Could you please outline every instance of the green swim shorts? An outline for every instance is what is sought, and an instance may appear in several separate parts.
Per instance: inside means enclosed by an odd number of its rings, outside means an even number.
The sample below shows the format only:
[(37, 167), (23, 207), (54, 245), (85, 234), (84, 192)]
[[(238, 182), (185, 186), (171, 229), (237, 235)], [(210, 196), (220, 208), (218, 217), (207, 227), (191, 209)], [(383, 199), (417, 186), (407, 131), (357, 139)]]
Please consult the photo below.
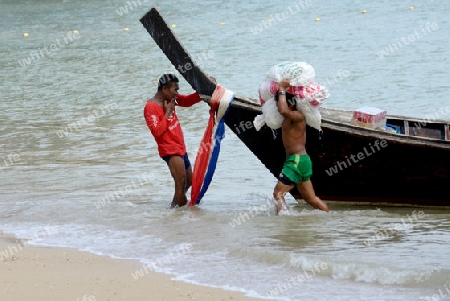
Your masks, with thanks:
[(305, 155), (293, 154), (288, 157), (285, 162), (281, 173), (279, 179), (282, 182), (287, 185), (295, 185), (300, 182), (304, 182), (309, 180), (312, 175), (312, 163), (310, 159), (309, 155)]

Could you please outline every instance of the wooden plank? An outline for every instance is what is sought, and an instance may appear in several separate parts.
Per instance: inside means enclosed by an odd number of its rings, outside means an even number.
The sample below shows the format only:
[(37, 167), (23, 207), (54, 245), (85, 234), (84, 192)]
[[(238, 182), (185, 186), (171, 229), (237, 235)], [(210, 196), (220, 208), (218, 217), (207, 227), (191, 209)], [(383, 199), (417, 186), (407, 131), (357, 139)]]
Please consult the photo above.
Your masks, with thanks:
[[(139, 20), (143, 25), (163, 52), (174, 66), (191, 86), (196, 91), (203, 96), (211, 96), (217, 86), (204, 71), (193, 60), (189, 53), (184, 48), (180, 42), (175, 36), (157, 9), (154, 7)], [(245, 97), (239, 96), (235, 96), (232, 105), (243, 106), (250, 108), (257, 111), (261, 112), (261, 107), (258, 101)]]
[(408, 136), (410, 135), (409, 130), (409, 122), (406, 120), (404, 120), (404, 127), (405, 135)]

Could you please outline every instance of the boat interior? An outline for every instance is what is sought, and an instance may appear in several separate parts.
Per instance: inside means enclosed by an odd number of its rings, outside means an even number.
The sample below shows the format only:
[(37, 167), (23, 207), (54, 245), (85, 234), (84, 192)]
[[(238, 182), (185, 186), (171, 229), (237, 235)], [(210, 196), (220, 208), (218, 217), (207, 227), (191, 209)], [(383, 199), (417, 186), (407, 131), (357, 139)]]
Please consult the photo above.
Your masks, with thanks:
[[(386, 126), (377, 129), (375, 130), (387, 131), (391, 133), (395, 133), (401, 135), (411, 136), (443, 140), (450, 140), (450, 120), (433, 120), (410, 118), (406, 119), (402, 116), (388, 115), (386, 119)], [(322, 119), (353, 126), (351, 123), (353, 115), (353, 111), (347, 110), (332, 109), (323, 107), (320, 108)]]

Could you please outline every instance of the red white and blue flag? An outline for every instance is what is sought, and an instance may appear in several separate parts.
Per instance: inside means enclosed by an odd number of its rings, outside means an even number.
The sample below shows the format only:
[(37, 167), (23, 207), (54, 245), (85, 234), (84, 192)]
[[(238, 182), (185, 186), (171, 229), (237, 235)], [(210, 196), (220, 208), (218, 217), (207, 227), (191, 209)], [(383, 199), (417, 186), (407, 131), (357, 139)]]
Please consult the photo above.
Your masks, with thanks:
[(218, 85), (211, 98), (208, 124), (199, 148), (195, 161), (192, 179), (191, 198), (188, 206), (193, 206), (200, 203), (212, 180), (215, 171), (218, 158), (220, 151), (220, 145), (225, 136), (225, 125), (224, 120), (234, 96), (233, 92), (226, 89)]

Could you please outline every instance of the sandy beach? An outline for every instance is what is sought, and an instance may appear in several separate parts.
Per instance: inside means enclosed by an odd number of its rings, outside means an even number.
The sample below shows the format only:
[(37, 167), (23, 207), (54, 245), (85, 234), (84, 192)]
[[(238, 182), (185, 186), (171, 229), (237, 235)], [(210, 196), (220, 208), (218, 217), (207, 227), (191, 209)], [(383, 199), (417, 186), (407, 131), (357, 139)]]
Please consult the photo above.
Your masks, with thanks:
[[(437, 134), (438, 119), (450, 122), (449, 95), (450, 1), (280, 1), (194, 1), (78, 0), (0, 1), (0, 20), (4, 25), (0, 33), (0, 139), (0, 301), (214, 300), (369, 301), (449, 301), (450, 261), (450, 207), (428, 206), (429, 195), (404, 193), (397, 187), (411, 183), (411, 189), (426, 183), (431, 174), (438, 179), (430, 187), (449, 187), (443, 179), (450, 165), (443, 146), (433, 154), (414, 157), (408, 147), (397, 147), (408, 135), (386, 132), (387, 147), (382, 147), (382, 132), (376, 131), (373, 141), (363, 141), (363, 133), (333, 137), (335, 110), (354, 112), (368, 106), (388, 113), (390, 123), (402, 132)], [(288, 194), (285, 198), (292, 214), (276, 216), (272, 200), (277, 178), (286, 154), (280, 147), (283, 132), (266, 126), (257, 132), (252, 123), (262, 108), (235, 102), (227, 112), (225, 133), (214, 153), (219, 159), (193, 181), (203, 182), (201, 203), (171, 210), (175, 183), (166, 162), (159, 156), (158, 146), (143, 115), (146, 102), (158, 92), (159, 77), (169, 72), (179, 78), (179, 94), (206, 93), (210, 88), (194, 66), (239, 98), (260, 104), (260, 87), (266, 83), (269, 69), (283, 62), (304, 62), (314, 68), (313, 82), (327, 89), (330, 96), (321, 104), (322, 134), (310, 127), (305, 150), (312, 158), (314, 192), (329, 205), (331, 212), (322, 212)], [(204, 154), (209, 142), (203, 141), (212, 108), (204, 101), (189, 107), (175, 107), (192, 169), (196, 170), (197, 155)], [(362, 189), (360, 175), (385, 180), (376, 188), (371, 180), (373, 195)], [(395, 158), (406, 160), (403, 168), (383, 168), (373, 163)], [(155, 5), (166, 25), (159, 21), (151, 25), (142, 19)], [(440, 163), (423, 174), (417, 173), (416, 164)], [(388, 203), (389, 195), (406, 203), (424, 203), (424, 207)], [(166, 41), (168, 27), (185, 51)], [(407, 125), (398, 116), (413, 118)], [(343, 147), (330, 148), (338, 139)], [(432, 149), (417, 142), (419, 149)], [(348, 191), (338, 186), (347, 182)], [(192, 189), (185, 195), (192, 200)]]
[(136, 280), (131, 274), (142, 268), (142, 264), (135, 260), (121, 260), (65, 248), (54, 248), (29, 246), (11, 236), (1, 233), (0, 238), (0, 284), (2, 288), (0, 292), (0, 300), (4, 301), (21, 300), (69, 300), (73, 301), (128, 300), (180, 300), (260, 300), (244, 296), (242, 293), (194, 285), (172, 280), (171, 276), (151, 271)]

